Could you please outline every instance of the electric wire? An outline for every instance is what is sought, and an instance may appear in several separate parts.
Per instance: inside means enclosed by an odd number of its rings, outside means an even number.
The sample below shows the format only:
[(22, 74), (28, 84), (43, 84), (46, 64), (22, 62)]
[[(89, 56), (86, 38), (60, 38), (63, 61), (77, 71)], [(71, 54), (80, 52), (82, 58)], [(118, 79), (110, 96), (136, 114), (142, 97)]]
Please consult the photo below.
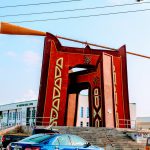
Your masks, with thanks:
[(106, 16), (112, 15), (123, 14), (132, 13), (141, 12), (150, 11), (150, 9), (143, 9), (141, 10), (136, 10), (126, 11), (116, 12), (106, 13), (96, 14), (90, 15), (76, 16), (65, 17), (55, 18), (44, 19), (34, 20), (29, 20), (15, 21), (10, 22), (12, 21), (9, 22), (11, 23), (23, 23), (38, 22), (52, 21), (61, 20), (75, 19), (82, 18), (87, 18), (91, 17)]
[(139, 54), (132, 52), (127, 52), (127, 54), (134, 55), (135, 56), (142, 57), (148, 59), (150, 59), (150, 56), (146, 56), (146, 55)]
[(63, 0), (61, 1), (56, 1), (50, 2), (36, 3), (27, 4), (15, 5), (1, 6), (0, 5), (0, 9), (7, 8), (20, 7), (32, 6), (41, 5), (53, 4), (64, 3), (72, 2), (79, 1), (84, 1), (82, 0)]
[(103, 6), (93, 7), (82, 8), (74, 9), (59, 10), (50, 11), (46, 12), (36, 12), (30, 13), (16, 14), (11, 14), (1, 15), (0, 17), (7, 17), (22, 16), (32, 15), (47, 14), (55, 13), (70, 12), (78, 11), (89, 10), (99, 9), (110, 8), (117, 7), (130, 6), (137, 5), (146, 4), (150, 4), (150, 2), (143, 2), (141, 3), (130, 3), (126, 4), (112, 5)]
[[(91, 43), (78, 40), (73, 39), (60, 36), (58, 36), (56, 35), (57, 38), (70, 41), (83, 44), (93, 46), (102, 48), (113, 51), (118, 51), (118, 49), (112, 48), (107, 46), (95, 44)], [(144, 58), (149, 59), (150, 59), (150, 56), (147, 56), (145, 55), (132, 52), (128, 52), (128, 51), (125, 53), (132, 55)]]

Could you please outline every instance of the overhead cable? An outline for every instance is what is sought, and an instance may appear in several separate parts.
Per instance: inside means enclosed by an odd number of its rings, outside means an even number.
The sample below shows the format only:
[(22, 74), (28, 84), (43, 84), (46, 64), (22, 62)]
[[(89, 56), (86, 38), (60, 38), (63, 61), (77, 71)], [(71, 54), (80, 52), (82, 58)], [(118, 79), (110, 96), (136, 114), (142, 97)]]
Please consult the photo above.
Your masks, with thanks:
[(0, 17), (7, 17), (22, 16), (32, 15), (47, 14), (55, 13), (70, 12), (79, 11), (88, 10), (101, 9), (108, 8), (119, 7), (128, 6), (137, 5), (141, 4), (139, 5), (144, 4), (150, 4), (150, 2), (144, 2), (140, 3), (130, 3), (126, 4), (114, 5), (103, 6), (93, 7), (82, 8), (74, 9), (58, 10), (43, 12), (38, 12), (28, 13), (16, 14), (12, 14), (0, 15)]
[[(75, 19), (82, 18), (87, 18), (91, 17), (106, 16), (112, 15), (123, 14), (132, 13), (141, 12), (150, 11), (150, 9), (143, 9), (141, 10), (134, 10), (128, 11), (116, 12), (106, 13), (96, 14), (90, 15), (76, 16), (65, 17), (55, 18), (42, 19), (36, 20), (29, 20), (15, 21), (9, 22), (11, 23), (23, 23), (38, 22), (52, 21), (61, 20)], [(10, 21), (6, 21), (8, 22)]]
[[(58, 36), (56, 35), (57, 38), (70, 41), (83, 44), (92, 46), (97, 47), (103, 48), (109, 50), (114, 51), (118, 51), (118, 49), (112, 48), (107, 46), (95, 44), (91, 43), (78, 40), (73, 39), (60, 36)], [(145, 58), (150, 59), (150, 56), (148, 56), (136, 53), (132, 52), (125, 52), (128, 54), (136, 56)]]
[(4, 8), (8, 8), (19, 7), (34, 6), (39, 5), (43, 5), (52, 4), (65, 3), (79, 1), (84, 1), (82, 0), (64, 0), (60, 1), (56, 1), (50, 2), (36, 3), (26, 4), (12, 5), (4, 6), (0, 6), (0, 9)]
[(89, 7), (85, 8), (71, 9), (61, 10), (57, 10), (45, 12), (37, 12), (29, 13), (15, 14), (11, 14), (1, 15), (0, 17), (7, 17), (22, 16), (32, 15), (47, 14), (55, 13), (68, 12), (78, 11), (89, 10), (99, 9), (108, 8), (116, 7), (129, 6), (143, 4), (150, 4), (150, 2), (143, 2), (141, 3), (130, 3), (126, 4), (114, 5), (103, 6), (95, 7)]
[(56, 35), (57, 38), (70, 41), (78, 43), (92, 46), (97, 47), (103, 48), (109, 50), (113, 51), (117, 51), (118, 50), (107, 46), (95, 44), (91, 43), (78, 40), (73, 39), (60, 36)]
[(139, 54), (132, 52), (127, 52), (127, 54), (134, 55), (136, 56), (145, 58), (150, 59), (150, 56), (146, 56), (146, 55)]

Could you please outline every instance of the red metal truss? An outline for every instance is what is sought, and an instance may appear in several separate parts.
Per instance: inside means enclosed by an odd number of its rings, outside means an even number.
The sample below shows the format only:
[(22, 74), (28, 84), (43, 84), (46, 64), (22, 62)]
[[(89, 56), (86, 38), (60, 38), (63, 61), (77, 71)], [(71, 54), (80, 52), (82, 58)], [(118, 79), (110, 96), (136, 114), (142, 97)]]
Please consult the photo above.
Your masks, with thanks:
[[(88, 45), (84, 48), (79, 48), (62, 46), (56, 37), (48, 33), (47, 34), (45, 40), (42, 68), (41, 74), (41, 78), (38, 102), (37, 113), (37, 124), (62, 126), (69, 125), (74, 126), (76, 125), (77, 113), (78, 96), (77, 96), (82, 89), (89, 89), (89, 96), (90, 126), (101, 127), (119, 127), (124, 128), (126, 123), (125, 121), (130, 119), (129, 105), (128, 94), (127, 73), (126, 58), (126, 50), (125, 46), (121, 47), (120, 49), (115, 51), (107, 50), (95, 49), (91, 49)], [(78, 72), (71, 72), (70, 70), (75, 67), (86, 68), (86, 70)], [(71, 94), (75, 94), (71, 96)]]

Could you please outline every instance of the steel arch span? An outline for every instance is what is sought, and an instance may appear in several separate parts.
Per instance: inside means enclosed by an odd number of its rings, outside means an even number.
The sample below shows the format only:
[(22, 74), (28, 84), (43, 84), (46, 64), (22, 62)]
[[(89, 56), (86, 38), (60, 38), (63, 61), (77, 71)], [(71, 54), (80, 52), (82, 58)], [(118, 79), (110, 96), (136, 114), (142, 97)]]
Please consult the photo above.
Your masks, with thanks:
[[(84, 48), (80, 48), (72, 47), (62, 46), (58, 39), (53, 35), (47, 32), (45, 40), (43, 56), (39, 94), (37, 110), (37, 125), (43, 125), (66, 126), (76, 126), (77, 114), (78, 95), (82, 89), (89, 89), (89, 108), (90, 114), (89, 118), (90, 122), (90, 126), (95, 127), (116, 127), (123, 128), (127, 127), (126, 121), (130, 120), (129, 104), (128, 93), (127, 72), (126, 55), (126, 47), (124, 46), (115, 51), (98, 49), (91, 49), (88, 45)], [(71, 72), (70, 70), (75, 67), (86, 68), (86, 70), (77, 72)], [(71, 99), (69, 94), (75, 94)]]

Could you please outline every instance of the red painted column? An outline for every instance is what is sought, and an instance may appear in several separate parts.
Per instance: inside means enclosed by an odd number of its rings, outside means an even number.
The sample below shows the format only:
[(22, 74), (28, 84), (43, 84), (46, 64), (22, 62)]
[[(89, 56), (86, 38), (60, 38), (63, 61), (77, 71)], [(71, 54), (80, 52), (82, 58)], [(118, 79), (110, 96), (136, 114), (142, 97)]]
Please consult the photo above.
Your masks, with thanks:
[(56, 45), (55, 45), (54, 41), (51, 41), (50, 55), (50, 59), (48, 73), (47, 83), (45, 100), (43, 117), (43, 125), (65, 125), (65, 121), (66, 111), (64, 108), (66, 107), (67, 93), (66, 94), (68, 82), (68, 71), (69, 71), (68, 67), (65, 63), (64, 57), (62, 56), (57, 51)]
[(43, 114), (44, 110), (45, 99), (46, 91), (47, 84), (48, 72), (49, 65), (50, 59), (50, 48), (49, 50), (51, 42), (49, 40), (50, 36), (49, 38), (49, 34), (48, 34), (45, 39), (44, 43), (43, 58), (41, 72), (41, 77), (40, 81), (39, 94), (37, 108), (37, 112), (36, 117), (37, 117), (36, 121), (36, 125), (42, 125)]
[(67, 120), (65, 121), (67, 121), (66, 125), (69, 126), (74, 126), (74, 124), (76, 113), (75, 115), (76, 111), (77, 107), (76, 109), (77, 106), (76, 105), (77, 101), (76, 100), (77, 94), (69, 94), (68, 98), (67, 111)]
[(123, 73), (122, 68), (122, 58), (120, 57), (113, 57), (113, 76), (114, 92), (114, 105), (116, 125), (117, 128), (123, 128), (127, 127), (125, 125), (125, 117), (124, 102), (123, 91), (124, 93), (123, 88), (123, 81), (121, 80), (123, 80), (122, 76), (123, 78), (122, 71)]
[(120, 55), (122, 59), (122, 64), (121, 62), (122, 66), (121, 65), (122, 69), (122, 76), (123, 92), (123, 97), (124, 101), (123, 99), (124, 105), (124, 110), (125, 110), (124, 112), (126, 123), (125, 123), (127, 128), (130, 128), (130, 116), (129, 101), (128, 86), (128, 81), (127, 68), (127, 64), (126, 51), (126, 47), (124, 46), (122, 46), (119, 50)]
[(104, 90), (103, 88), (104, 95), (103, 96), (105, 97), (103, 97), (105, 114), (105, 127), (109, 127), (111, 128), (115, 127), (114, 116), (115, 118), (114, 113), (114, 107), (113, 90), (113, 78), (112, 74), (113, 76), (112, 67), (112, 56), (105, 53), (103, 55), (103, 86)]

